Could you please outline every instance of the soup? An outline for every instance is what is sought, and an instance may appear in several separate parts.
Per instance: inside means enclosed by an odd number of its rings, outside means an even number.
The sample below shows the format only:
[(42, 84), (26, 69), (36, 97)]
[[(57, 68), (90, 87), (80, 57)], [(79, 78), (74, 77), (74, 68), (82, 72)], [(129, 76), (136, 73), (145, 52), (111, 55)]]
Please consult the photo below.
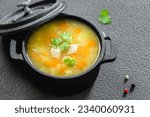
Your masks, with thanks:
[(36, 30), (30, 37), (27, 44), (27, 52), (30, 59), (30, 62), (37, 68), (44, 73), (48, 74), (46, 75), (60, 76), (64, 77), (65, 76), (70, 76), (79, 74), (85, 71), (91, 67), (96, 61), (100, 52), (100, 48), (101, 50), (99, 39), (97, 35), (90, 26), (87, 25), (79, 21), (78, 21), (71, 19), (56, 19), (44, 25)]

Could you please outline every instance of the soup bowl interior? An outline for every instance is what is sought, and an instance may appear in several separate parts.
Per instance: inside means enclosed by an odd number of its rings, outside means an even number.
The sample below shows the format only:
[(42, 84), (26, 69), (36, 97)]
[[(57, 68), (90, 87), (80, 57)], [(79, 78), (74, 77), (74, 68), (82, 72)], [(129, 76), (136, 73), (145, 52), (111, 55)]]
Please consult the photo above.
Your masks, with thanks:
[(98, 37), (99, 41), (98, 41), (100, 45), (101, 49), (99, 52), (97, 59), (93, 65), (89, 68), (81, 73), (79, 74), (74, 75), (70, 76), (58, 76), (47, 74), (38, 69), (31, 61), (29, 55), (27, 53), (27, 47), (29, 40), (30, 36), (37, 30), (42, 26), (46, 24), (45, 22), (45, 24), (41, 24), (36, 27), (37, 28), (31, 29), (25, 38), (25, 40), (23, 42), (23, 56), (25, 60), (30, 66), (33, 69), (37, 72), (44, 76), (49, 77), (56, 79), (71, 79), (75, 78), (80, 77), (86, 74), (92, 70), (97, 66), (100, 65), (105, 53), (105, 47), (104, 36), (102, 32), (97, 26), (92, 23), (91, 23), (88, 21), (80, 17), (74, 16), (72, 15), (62, 14), (56, 17), (51, 20), (50, 21), (50, 22), (54, 20), (65, 18), (66, 19), (71, 19), (79, 21), (91, 27), (92, 31), (93, 29), (94, 31)]

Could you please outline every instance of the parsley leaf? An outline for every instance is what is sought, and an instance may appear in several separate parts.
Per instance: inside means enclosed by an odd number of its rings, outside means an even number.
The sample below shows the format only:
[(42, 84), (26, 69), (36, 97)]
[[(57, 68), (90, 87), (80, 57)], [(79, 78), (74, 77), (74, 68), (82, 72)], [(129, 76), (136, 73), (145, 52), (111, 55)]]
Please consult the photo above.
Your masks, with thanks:
[(68, 56), (67, 55), (64, 59), (64, 63), (67, 64), (68, 67), (73, 67), (77, 62), (75, 59)]
[(107, 9), (103, 9), (102, 11), (101, 9), (101, 13), (99, 17), (98, 18), (99, 21), (103, 24), (111, 24), (112, 22), (111, 17), (109, 15), (109, 11)]
[(52, 45), (53, 47), (57, 48), (63, 41), (61, 38), (53, 38), (51, 39)]
[(70, 44), (67, 42), (63, 42), (59, 47), (61, 51), (65, 51), (69, 49), (70, 48)]
[(71, 33), (69, 32), (62, 32), (64, 33), (60, 33), (60, 37), (65, 41), (67, 42), (71, 42), (73, 40), (72, 37)]
[(51, 43), (52, 47), (57, 48), (58, 48), (62, 51), (65, 51), (69, 49), (70, 47), (70, 42), (73, 41), (72, 34), (69, 32), (62, 32), (64, 33), (60, 33), (59, 38), (53, 38), (51, 39)]

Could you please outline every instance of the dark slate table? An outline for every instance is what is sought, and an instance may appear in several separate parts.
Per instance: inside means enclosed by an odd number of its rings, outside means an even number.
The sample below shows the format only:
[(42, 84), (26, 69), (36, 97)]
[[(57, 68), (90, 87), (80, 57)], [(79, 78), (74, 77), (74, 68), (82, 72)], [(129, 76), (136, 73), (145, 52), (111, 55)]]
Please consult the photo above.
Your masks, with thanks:
[[(101, 99), (130, 99), (134, 100), (137, 99), (150, 99), (150, 12), (150, 1), (146, 0), (63, 0), (68, 3), (68, 7), (64, 12), (81, 16), (93, 22), (101, 28), (105, 33), (111, 37), (113, 41), (116, 45), (118, 49), (118, 56), (116, 60), (112, 63), (103, 64), (100, 69), (99, 74), (96, 81), (94, 82), (93, 86), (84, 91), (80, 92), (80, 93), (68, 96), (56, 96), (49, 93), (45, 92), (31, 82), (20, 70), (15, 67), (17, 63), (13, 64), (8, 56), (8, 51), (5, 47), (5, 42), (0, 37), (0, 99), (88, 99), (92, 100), (97, 99), (97, 100)], [(6, 14), (15, 10), (18, 0), (0, 0), (0, 19)], [(103, 8), (109, 9), (112, 19), (113, 23), (110, 25), (103, 25), (98, 22), (97, 19), (99, 12)], [(130, 93), (124, 98), (122, 97), (122, 93), (124, 88), (129, 88), (132, 83), (136, 83), (136, 87), (134, 92)], [(127, 83), (123, 83), (123, 78), (127, 74), (131, 77)], [(31, 0), (34, 2), (36, 0)]]

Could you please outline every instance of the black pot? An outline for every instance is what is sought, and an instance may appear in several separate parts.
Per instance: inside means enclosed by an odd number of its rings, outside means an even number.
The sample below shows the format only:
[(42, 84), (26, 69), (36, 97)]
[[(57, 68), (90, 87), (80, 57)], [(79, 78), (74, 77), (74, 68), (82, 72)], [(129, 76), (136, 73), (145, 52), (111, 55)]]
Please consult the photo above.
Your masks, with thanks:
[[(10, 52), (11, 58), (15, 59), (20, 60), (26, 63), (30, 66), (31, 71), (33, 72), (34, 69), (34, 74), (38, 75), (40, 77), (38, 78), (46, 79), (46, 82), (54, 82), (51, 84), (55, 84), (55, 86), (61, 85), (63, 88), (67, 86), (67, 88), (71, 87), (77, 89), (77, 87), (80, 88), (79, 86), (85, 87), (86, 86), (92, 84), (92, 83), (96, 78), (98, 74), (99, 70), (101, 64), (108, 62), (112, 62), (116, 58), (117, 54), (117, 51), (115, 47), (112, 43), (110, 38), (109, 37), (105, 35), (105, 33), (100, 30), (97, 26), (84, 19), (83, 18), (71, 15), (63, 14), (61, 14), (56, 17), (50, 20), (60, 19), (61, 18), (66, 18), (71, 19), (78, 20), (88, 25), (95, 31), (98, 36), (100, 41), (99, 41), (101, 45), (101, 51), (97, 60), (93, 66), (84, 72), (78, 75), (62, 77), (49, 75), (46, 74), (37, 69), (31, 62), (30, 59), (27, 54), (26, 47), (26, 46), (28, 42), (29, 36), (38, 28), (42, 26), (40, 25), (35, 28), (30, 30), (27, 35), (22, 41), (22, 52), (19, 54), (14, 51), (12, 51), (16, 45), (17, 44), (16, 40), (11, 40), (10, 49), (11, 50)], [(107, 55), (105, 54), (107, 49), (106, 48), (106, 44), (105, 44), (108, 39), (110, 42), (110, 47), (111, 49), (110, 54)]]
[[(58, 94), (66, 92), (68, 95), (68, 91), (71, 92), (82, 91), (80, 90), (86, 88), (92, 84), (97, 77), (100, 67), (103, 63), (110, 62), (114, 61), (117, 55), (117, 51), (115, 46), (112, 43), (111, 39), (95, 25), (92, 23), (80, 17), (66, 14), (60, 13), (61, 12), (65, 9), (66, 5), (64, 2), (57, 2), (50, 8), (49, 9), (48, 4), (52, 4), (48, 1), (44, 1), (42, 2), (36, 3), (30, 6), (32, 7), (34, 11), (35, 7), (39, 5), (43, 5), (42, 7), (46, 9), (47, 8), (46, 12), (43, 14), (38, 15), (40, 18), (36, 20), (37, 17), (33, 16), (29, 14), (25, 14), (24, 16), (20, 16), (15, 19), (13, 16), (23, 11), (21, 9), (13, 14), (7, 16), (2, 20), (2, 24), (5, 23), (5, 19), (9, 19), (8, 20), (6, 25), (0, 25), (0, 34), (8, 35), (11, 34), (19, 35), (20, 38), (19, 41), (22, 41), (20, 46), (19, 44), (21, 52), (19, 53), (16, 52), (18, 45), (18, 39), (14, 38), (13, 37), (10, 41), (10, 57), (15, 60), (20, 60), (26, 64), (28, 68), (27, 68), (35, 79), (36, 81), (38, 78), (38, 84), (43, 88), (48, 89), (48, 91), (60, 92)], [(31, 34), (33, 32), (38, 28), (45, 24), (46, 23), (51, 21), (52, 20), (53, 20), (60, 18), (66, 18), (71, 19), (78, 20), (90, 26), (95, 32), (99, 38), (101, 46), (101, 51), (97, 60), (94, 65), (84, 72), (78, 75), (63, 77), (48, 75), (38, 70), (30, 61), (30, 59), (28, 55), (27, 56), (26, 46), (28, 42), (29, 37)], [(107, 40), (110, 41), (110, 53), (106, 54), (107, 49), (106, 48), (106, 44), (105, 44)], [(10, 19), (15, 20), (15, 21), (19, 19), (19, 22), (16, 23), (12, 21), (14, 23), (9, 23), (11, 22), (9, 17), (13, 17), (13, 18)], [(23, 33), (27, 33), (25, 37)], [(36, 8), (41, 8), (41, 6)], [(21, 17), (22, 19), (20, 23), (20, 21)]]

